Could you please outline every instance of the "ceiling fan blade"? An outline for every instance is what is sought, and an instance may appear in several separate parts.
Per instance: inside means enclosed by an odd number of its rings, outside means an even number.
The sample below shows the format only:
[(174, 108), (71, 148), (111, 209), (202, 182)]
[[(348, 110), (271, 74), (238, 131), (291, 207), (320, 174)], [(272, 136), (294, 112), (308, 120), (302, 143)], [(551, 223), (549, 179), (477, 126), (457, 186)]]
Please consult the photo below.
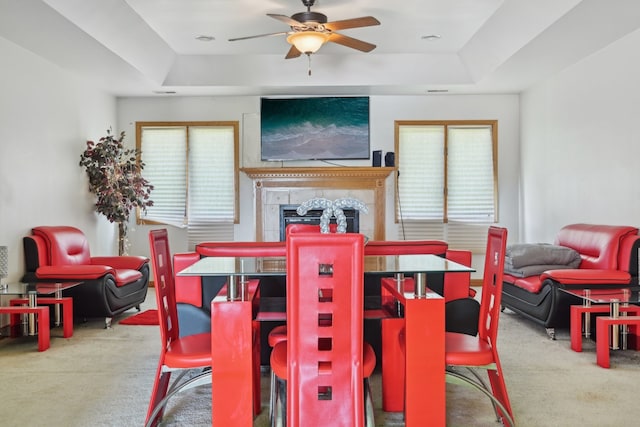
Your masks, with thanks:
[(301, 54), (301, 53), (296, 47), (292, 45), (290, 49), (285, 57), (285, 59), (290, 59), (299, 57)]
[(323, 25), (327, 28), (332, 31), (336, 31), (346, 29), (379, 25), (381, 24), (377, 19), (371, 16), (349, 19), (338, 21), (329, 22)]
[(375, 49), (376, 45), (357, 39), (350, 37), (337, 33), (331, 33), (330, 37), (328, 41), (343, 45), (344, 46), (355, 49), (365, 52), (369, 52), (374, 49)]
[(275, 33), (270, 33), (257, 35), (242, 37), (228, 39), (228, 41), (234, 41), (250, 39), (273, 36), (284, 35), (288, 34), (288, 32), (279, 32)]
[(288, 16), (279, 14), (267, 14), (267, 16), (271, 17), (284, 23), (292, 27), (298, 27), (303, 25), (303, 24)]

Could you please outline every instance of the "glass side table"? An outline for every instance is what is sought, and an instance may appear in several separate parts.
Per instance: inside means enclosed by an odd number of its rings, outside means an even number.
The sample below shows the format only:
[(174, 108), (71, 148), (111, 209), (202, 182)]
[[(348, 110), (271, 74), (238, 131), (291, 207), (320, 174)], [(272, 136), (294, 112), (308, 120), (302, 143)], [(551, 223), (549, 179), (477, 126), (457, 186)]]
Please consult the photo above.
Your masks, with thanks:
[[(67, 303), (69, 308), (65, 309), (70, 312), (71, 325), (68, 320), (65, 325), (64, 337), (72, 335), (72, 310), (71, 299), (63, 298), (62, 293), (65, 290), (82, 284), (84, 282), (43, 282), (27, 283), (20, 282), (5, 284), (0, 291), (0, 295), (12, 295), (20, 297), (11, 300), (10, 305), (26, 305), (29, 307), (37, 307), (39, 301), (45, 304), (54, 304), (55, 325), (60, 326), (61, 322), (60, 309), (60, 305)], [(28, 335), (36, 335), (36, 322), (34, 313), (30, 313), (26, 315)], [(54, 297), (46, 298), (51, 295)]]
[[(570, 309), (570, 325), (571, 349), (577, 352), (582, 351), (582, 336), (590, 337), (591, 329), (591, 313), (597, 313), (609, 314), (607, 319), (613, 319), (610, 323), (611, 331), (607, 334), (608, 340), (607, 347), (614, 350), (621, 349), (625, 350), (628, 346), (629, 325), (634, 324), (636, 317), (640, 315), (640, 285), (620, 288), (598, 288), (574, 289), (560, 288), (561, 291), (580, 298), (584, 303), (580, 305), (572, 305)], [(596, 345), (600, 347), (603, 345), (601, 337), (596, 337)]]

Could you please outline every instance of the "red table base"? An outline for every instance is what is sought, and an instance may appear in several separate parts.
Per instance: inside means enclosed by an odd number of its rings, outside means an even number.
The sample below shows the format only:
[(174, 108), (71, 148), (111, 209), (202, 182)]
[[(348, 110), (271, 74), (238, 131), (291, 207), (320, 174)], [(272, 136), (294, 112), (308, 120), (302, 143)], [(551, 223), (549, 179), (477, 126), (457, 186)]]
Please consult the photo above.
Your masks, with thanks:
[(608, 316), (601, 316), (596, 319), (596, 333), (597, 337), (596, 342), (597, 364), (604, 368), (610, 368), (610, 363), (609, 346), (611, 327), (613, 325), (633, 325), (640, 328), (640, 316), (623, 316), (616, 318)]
[[(57, 298), (51, 297), (39, 297), (37, 300), (39, 304), (62, 304), (63, 316), (62, 322), (63, 328), (63, 338), (69, 338), (73, 336), (73, 299), (70, 297)], [(10, 306), (23, 306), (28, 304), (28, 298), (18, 298), (10, 300)], [(13, 326), (13, 322), (10, 324)]]
[[(249, 294), (247, 300), (239, 301), (227, 301), (222, 298), (216, 298), (211, 303), (212, 341), (212, 414), (216, 426), (253, 426), (253, 417), (261, 412), (260, 381), (260, 335), (259, 322), (254, 320), (257, 309), (258, 298), (257, 279), (249, 283)], [(223, 294), (227, 294), (225, 288)]]
[[(423, 298), (417, 298), (397, 291), (394, 279), (382, 279), (382, 307), (394, 307), (396, 300), (402, 304), (405, 318), (391, 317), (382, 319), (382, 345), (383, 349), (382, 378), (383, 410), (391, 412), (404, 411), (406, 427), (439, 426), (446, 426), (445, 348), (444, 299), (431, 291)], [(403, 326), (405, 330), (405, 354), (401, 350), (398, 335)], [(389, 308), (389, 314), (394, 312)]]
[(38, 351), (46, 351), (50, 346), (49, 312), (49, 307), (43, 306), (34, 307), (20, 306), (10, 306), (8, 307), (0, 307), (0, 314), (10, 314), (11, 316), (10, 321), (12, 325), (19, 323), (19, 314), (36, 314), (38, 321)]
[[(586, 313), (609, 313), (610, 309), (608, 304), (602, 304), (587, 307), (580, 305), (572, 305), (570, 308), (570, 326), (571, 348), (573, 351), (580, 352), (582, 351), (582, 336), (583, 314)], [(637, 327), (629, 331), (630, 347), (637, 350), (640, 350), (640, 339), (638, 338), (640, 330)], [(619, 308), (621, 313), (630, 313), (636, 316), (640, 315), (640, 306), (628, 306)]]

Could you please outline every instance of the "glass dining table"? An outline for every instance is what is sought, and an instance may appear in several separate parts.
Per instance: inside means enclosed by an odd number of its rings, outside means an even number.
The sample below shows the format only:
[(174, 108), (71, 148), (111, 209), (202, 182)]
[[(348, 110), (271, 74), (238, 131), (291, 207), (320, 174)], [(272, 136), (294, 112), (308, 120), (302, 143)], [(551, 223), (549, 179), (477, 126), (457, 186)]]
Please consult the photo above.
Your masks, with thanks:
[[(396, 340), (390, 344), (382, 344), (386, 348), (395, 348), (390, 352), (384, 352), (382, 377), (383, 411), (405, 412), (405, 426), (444, 426), (446, 419), (445, 393), (444, 320), (444, 299), (428, 288), (427, 278), (430, 273), (472, 272), (476, 270), (435, 255), (398, 255), (364, 256), (365, 274), (375, 274), (397, 278), (398, 287), (382, 290), (386, 297), (395, 300), (394, 307), (399, 309), (388, 310), (382, 321), (383, 340)], [(212, 410), (217, 423), (222, 425), (251, 426), (260, 404), (259, 370), (255, 369), (256, 352), (253, 344), (260, 289), (254, 278), (286, 275), (286, 259), (282, 257), (205, 257), (177, 273), (178, 276), (227, 276), (227, 284), (211, 303), (213, 361), (212, 380), (213, 395)], [(403, 365), (402, 374), (385, 375), (384, 363), (399, 363)], [(405, 328), (405, 352), (400, 351), (397, 333), (400, 328)], [(401, 395), (401, 404), (383, 402), (385, 396)], [(404, 275), (413, 275), (412, 290), (401, 284)]]

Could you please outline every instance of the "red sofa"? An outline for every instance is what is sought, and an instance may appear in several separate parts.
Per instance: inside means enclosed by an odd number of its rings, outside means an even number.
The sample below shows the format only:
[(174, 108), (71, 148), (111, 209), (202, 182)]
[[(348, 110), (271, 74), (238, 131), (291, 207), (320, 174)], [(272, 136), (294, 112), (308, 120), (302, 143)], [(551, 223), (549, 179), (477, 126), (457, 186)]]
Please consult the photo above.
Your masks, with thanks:
[(92, 256), (85, 236), (81, 230), (68, 226), (41, 226), (32, 229), (32, 234), (23, 238), (25, 261), (25, 273), (22, 280), (26, 282), (41, 281), (55, 282), (60, 281), (82, 281), (82, 284), (64, 291), (62, 295), (74, 298), (73, 306), (74, 316), (83, 318), (98, 317), (105, 317), (105, 326), (110, 327), (112, 317), (134, 307), (139, 307), (146, 297), (149, 281), (149, 258), (142, 256)]
[(512, 274), (505, 268), (502, 302), (502, 306), (508, 308), (545, 327), (550, 337), (555, 339), (555, 328), (564, 328), (569, 326), (569, 305), (582, 303), (579, 299), (561, 291), (562, 287), (590, 287), (627, 286), (638, 282), (638, 251), (640, 244), (637, 227), (589, 224), (572, 224), (564, 227), (557, 234), (554, 245), (570, 248), (578, 252), (580, 258), (578, 268), (550, 269), (537, 274), (520, 276)]

